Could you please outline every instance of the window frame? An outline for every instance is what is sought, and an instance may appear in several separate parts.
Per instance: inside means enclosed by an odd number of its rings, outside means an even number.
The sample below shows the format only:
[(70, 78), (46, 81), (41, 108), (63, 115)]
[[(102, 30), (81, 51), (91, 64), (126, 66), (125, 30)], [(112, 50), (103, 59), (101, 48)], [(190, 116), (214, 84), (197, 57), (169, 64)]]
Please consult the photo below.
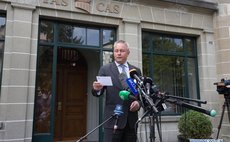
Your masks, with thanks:
[[(152, 78), (154, 83), (154, 79), (153, 77), (155, 72), (154, 71), (154, 64), (153, 57), (155, 56), (176, 57), (184, 58), (185, 64), (183, 68), (185, 75), (184, 79), (185, 91), (183, 94), (183, 97), (196, 99), (200, 99), (199, 77), (198, 70), (198, 66), (197, 47), (196, 42), (197, 38), (196, 36), (192, 36), (176, 34), (155, 31), (151, 31), (147, 30), (143, 29), (145, 30), (142, 30), (142, 54), (143, 60), (142, 58), (143, 66), (143, 73), (145, 77), (146, 73), (148, 75)], [(174, 51), (158, 50), (154, 50), (156, 49), (156, 45), (154, 45), (154, 37), (157, 37), (155, 36), (164, 37), (169, 37), (173, 39), (182, 39), (182, 43), (183, 51), (181, 52)], [(195, 98), (191, 96), (194, 96), (190, 94), (189, 93), (189, 77), (188, 72), (189, 74), (188, 68), (189, 68), (188, 64), (190, 60), (191, 58), (194, 64), (195, 82), (196, 86), (195, 87), (196, 89), (195, 94), (196, 94)], [(179, 108), (179, 112), (175, 112), (171, 111), (168, 113), (162, 112), (162, 115), (179, 115), (184, 112), (184, 108), (180, 106), (176, 105), (175, 106)], [(188, 40), (186, 39), (190, 39), (192, 44), (192, 47), (190, 48), (186, 46), (185, 45), (185, 40)], [(146, 56), (149, 57), (150, 60), (145, 63), (147, 61), (144, 61)], [(166, 89), (159, 86), (158, 86), (161, 91), (168, 91), (163, 89)], [(145, 41), (145, 35), (147, 37), (146, 39), (150, 41)], [(146, 48), (143, 47), (146, 46), (150, 46)], [(175, 94), (171, 94), (169, 95), (173, 95)], [(148, 45), (143, 45), (146, 44)], [(199, 105), (201, 104), (196, 104)]]
[[(2, 87), (2, 79), (3, 65), (4, 55), (5, 45), (5, 41), (6, 31), (4, 34), (4, 37), (0, 37), (0, 42), (4, 43), (3, 44), (3, 48), (2, 53), (0, 51), (0, 55), (1, 53), (2, 55), (1, 54), (2, 58), (0, 65), (1, 63), (1, 67), (0, 71), (1, 69), (0, 73), (1, 81), (0, 79), (0, 84)], [(6, 30), (6, 22), (7, 18), (6, 17), (6, 13), (0, 11), (0, 16), (1, 18), (5, 18), (5, 32)], [(0, 96), (1, 94), (1, 88), (0, 89)]]

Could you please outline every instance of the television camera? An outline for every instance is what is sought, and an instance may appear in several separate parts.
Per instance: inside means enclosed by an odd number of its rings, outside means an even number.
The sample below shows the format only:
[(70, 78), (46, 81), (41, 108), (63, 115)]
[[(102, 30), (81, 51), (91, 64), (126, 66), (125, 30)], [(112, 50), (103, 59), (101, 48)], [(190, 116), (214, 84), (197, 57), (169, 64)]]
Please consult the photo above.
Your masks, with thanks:
[(229, 120), (230, 123), (230, 80), (221, 79), (221, 81), (219, 82), (214, 83), (215, 86), (216, 84), (217, 88), (216, 90), (219, 94), (224, 95), (225, 100), (223, 105), (222, 107), (222, 111), (220, 120), (218, 128), (217, 136), (216, 139), (218, 139), (220, 131), (222, 124), (223, 119), (225, 110), (225, 108), (227, 108), (227, 112)]
[(221, 82), (217, 82), (213, 84), (217, 86), (217, 88), (216, 90), (219, 94), (230, 95), (230, 80), (221, 79)]

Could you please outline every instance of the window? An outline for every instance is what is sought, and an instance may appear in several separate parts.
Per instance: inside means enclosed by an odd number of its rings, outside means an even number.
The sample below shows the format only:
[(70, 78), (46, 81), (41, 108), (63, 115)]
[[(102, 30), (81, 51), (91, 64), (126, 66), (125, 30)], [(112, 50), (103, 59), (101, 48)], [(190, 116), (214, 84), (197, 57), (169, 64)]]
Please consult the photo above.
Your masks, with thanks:
[[(0, 75), (2, 78), (2, 74), (3, 60), (4, 50), (5, 36), (6, 24), (6, 20), (5, 15), (1, 14), (0, 15)], [(1, 82), (0, 80), (0, 84), (1, 86)]]
[[(162, 92), (165, 91), (174, 96), (185, 97), (196, 99), (199, 98), (199, 89), (197, 67), (196, 40), (194, 37), (182, 36), (166, 34), (154, 33), (143, 31), (142, 35), (143, 67), (143, 75), (152, 78), (154, 83)], [(177, 114), (181, 113), (183, 108), (181, 106), (167, 102), (166, 101), (167, 108), (162, 114)]]

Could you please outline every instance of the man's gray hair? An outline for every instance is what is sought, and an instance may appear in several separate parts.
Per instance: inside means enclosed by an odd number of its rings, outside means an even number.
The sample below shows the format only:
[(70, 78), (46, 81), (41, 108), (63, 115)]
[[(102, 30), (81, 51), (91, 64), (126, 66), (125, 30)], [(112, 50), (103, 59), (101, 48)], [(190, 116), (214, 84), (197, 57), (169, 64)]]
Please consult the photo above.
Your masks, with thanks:
[(116, 47), (118, 43), (122, 43), (126, 45), (127, 48), (129, 48), (129, 44), (127, 42), (123, 40), (117, 40), (114, 44), (114, 49)]

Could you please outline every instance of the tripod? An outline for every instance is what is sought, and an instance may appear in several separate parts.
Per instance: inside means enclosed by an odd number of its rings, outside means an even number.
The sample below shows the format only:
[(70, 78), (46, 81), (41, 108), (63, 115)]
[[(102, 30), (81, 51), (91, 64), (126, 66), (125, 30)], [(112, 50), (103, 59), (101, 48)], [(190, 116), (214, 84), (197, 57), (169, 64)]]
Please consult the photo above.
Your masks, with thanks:
[(149, 136), (150, 142), (155, 142), (156, 137), (155, 134), (155, 124), (156, 124), (159, 136), (160, 142), (162, 142), (162, 135), (160, 129), (159, 121), (158, 117), (159, 117), (157, 113), (154, 113), (152, 109), (147, 109), (149, 110), (146, 110), (144, 114), (143, 113), (142, 117), (139, 118), (135, 125), (136, 125), (136, 133), (137, 131), (137, 126), (142, 120), (143, 119), (146, 117), (148, 117), (150, 122), (149, 128), (150, 130), (150, 138)]
[(220, 130), (221, 128), (222, 123), (224, 115), (225, 109), (226, 106), (227, 108), (227, 109), (229, 121), (230, 123), (230, 110), (229, 106), (230, 102), (230, 94), (224, 94), (224, 96), (225, 100), (223, 105), (221, 117), (218, 128), (218, 131), (216, 139), (218, 139)]

